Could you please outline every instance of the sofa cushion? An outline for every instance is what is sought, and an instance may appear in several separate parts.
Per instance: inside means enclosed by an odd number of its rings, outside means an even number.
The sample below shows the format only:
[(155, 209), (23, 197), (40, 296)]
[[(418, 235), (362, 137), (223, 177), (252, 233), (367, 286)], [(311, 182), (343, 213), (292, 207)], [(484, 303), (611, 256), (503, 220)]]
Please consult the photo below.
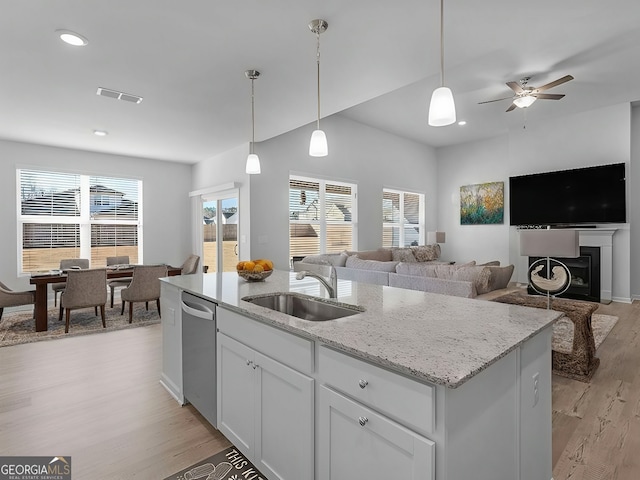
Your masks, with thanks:
[(345, 266), (346, 260), (349, 257), (344, 253), (331, 253), (333, 254), (328, 254), (310, 255), (303, 258), (302, 260), (304, 263), (317, 264), (329, 264), (335, 266)]
[(403, 248), (391, 247), (392, 259), (393, 261), (404, 262), (417, 262), (412, 249), (407, 247), (408, 248)]
[(381, 248), (376, 250), (363, 251), (351, 252), (346, 252), (351, 256), (356, 256), (363, 260), (374, 260), (382, 262), (392, 261), (392, 256), (391, 249), (385, 248)]
[(441, 250), (439, 244), (432, 244), (434, 245), (415, 246), (411, 248), (415, 257), (418, 262), (422, 262), (435, 260), (440, 257)]
[(418, 262), (399, 262), (396, 268), (396, 273), (400, 274), (409, 275), (431, 277), (436, 277), (436, 268), (440, 265)]
[(367, 270), (373, 270), (385, 272), (395, 272), (398, 262), (392, 261), (386, 261), (368, 260), (360, 258), (358, 255), (352, 255), (347, 258), (345, 266), (348, 268), (351, 268)]
[(490, 291), (506, 288), (513, 274), (514, 269), (514, 265), (513, 264), (506, 266), (502, 267), (494, 266), (487, 266), (491, 273), (489, 284)]
[(500, 261), (489, 261), (491, 262), (481, 263), (483, 264), (477, 264), (480, 266), (500, 266)]

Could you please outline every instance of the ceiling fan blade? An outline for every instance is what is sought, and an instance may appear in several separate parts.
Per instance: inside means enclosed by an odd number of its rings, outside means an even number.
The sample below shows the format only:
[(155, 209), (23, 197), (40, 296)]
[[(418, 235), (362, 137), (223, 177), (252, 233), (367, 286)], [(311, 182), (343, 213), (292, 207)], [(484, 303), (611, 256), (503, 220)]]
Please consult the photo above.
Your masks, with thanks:
[(508, 112), (513, 111), (516, 107), (516, 106), (513, 102), (508, 109), (505, 111)]
[(506, 85), (508, 86), (517, 94), (523, 93), (524, 91), (521, 85), (517, 82), (507, 82)]
[(566, 95), (562, 94), (533, 94), (536, 98), (541, 99), (545, 99), (558, 100), (564, 97)]
[(546, 90), (562, 84), (574, 79), (574, 77), (570, 75), (566, 75), (566, 76), (544, 85), (535, 89), (538, 92)]
[(513, 97), (514, 96), (510, 96), (508, 97), (503, 97), (503, 98), (486, 101), (480, 102), (477, 104), (483, 104), (496, 102), (501, 101), (508, 99), (512, 99)]

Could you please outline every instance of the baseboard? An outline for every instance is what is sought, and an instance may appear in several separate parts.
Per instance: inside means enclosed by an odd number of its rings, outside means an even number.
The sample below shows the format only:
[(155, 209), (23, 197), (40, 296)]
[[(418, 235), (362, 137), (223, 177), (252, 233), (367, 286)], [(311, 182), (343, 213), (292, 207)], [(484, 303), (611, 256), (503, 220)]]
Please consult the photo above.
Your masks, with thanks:
[(159, 382), (177, 402), (183, 407), (186, 403), (183, 396), (178, 393), (177, 385), (176, 387), (163, 373)]

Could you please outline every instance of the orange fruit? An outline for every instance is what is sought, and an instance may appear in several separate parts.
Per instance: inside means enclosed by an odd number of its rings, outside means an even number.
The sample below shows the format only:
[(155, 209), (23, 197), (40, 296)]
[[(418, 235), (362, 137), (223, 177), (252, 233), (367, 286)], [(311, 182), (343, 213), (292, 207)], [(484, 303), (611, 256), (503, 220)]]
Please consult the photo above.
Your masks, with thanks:
[(259, 264), (256, 264), (253, 269), (253, 272), (256, 273), (262, 273), (264, 270), (263, 266)]
[(239, 271), (243, 270), (245, 262), (243, 261), (241, 261), (237, 263), (236, 269)]
[(255, 262), (251, 261), (245, 261), (243, 266), (243, 270), (248, 271), (253, 271), (253, 270), (255, 266)]

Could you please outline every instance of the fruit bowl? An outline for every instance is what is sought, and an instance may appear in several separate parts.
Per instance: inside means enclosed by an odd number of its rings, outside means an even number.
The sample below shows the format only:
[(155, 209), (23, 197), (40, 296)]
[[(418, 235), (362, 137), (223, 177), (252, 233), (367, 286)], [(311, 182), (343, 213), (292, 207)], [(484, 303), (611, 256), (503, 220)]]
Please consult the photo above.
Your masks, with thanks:
[(255, 272), (251, 271), (239, 270), (237, 272), (240, 277), (247, 281), (253, 282), (262, 281), (264, 280), (272, 274), (273, 270), (269, 270), (261, 272)]

